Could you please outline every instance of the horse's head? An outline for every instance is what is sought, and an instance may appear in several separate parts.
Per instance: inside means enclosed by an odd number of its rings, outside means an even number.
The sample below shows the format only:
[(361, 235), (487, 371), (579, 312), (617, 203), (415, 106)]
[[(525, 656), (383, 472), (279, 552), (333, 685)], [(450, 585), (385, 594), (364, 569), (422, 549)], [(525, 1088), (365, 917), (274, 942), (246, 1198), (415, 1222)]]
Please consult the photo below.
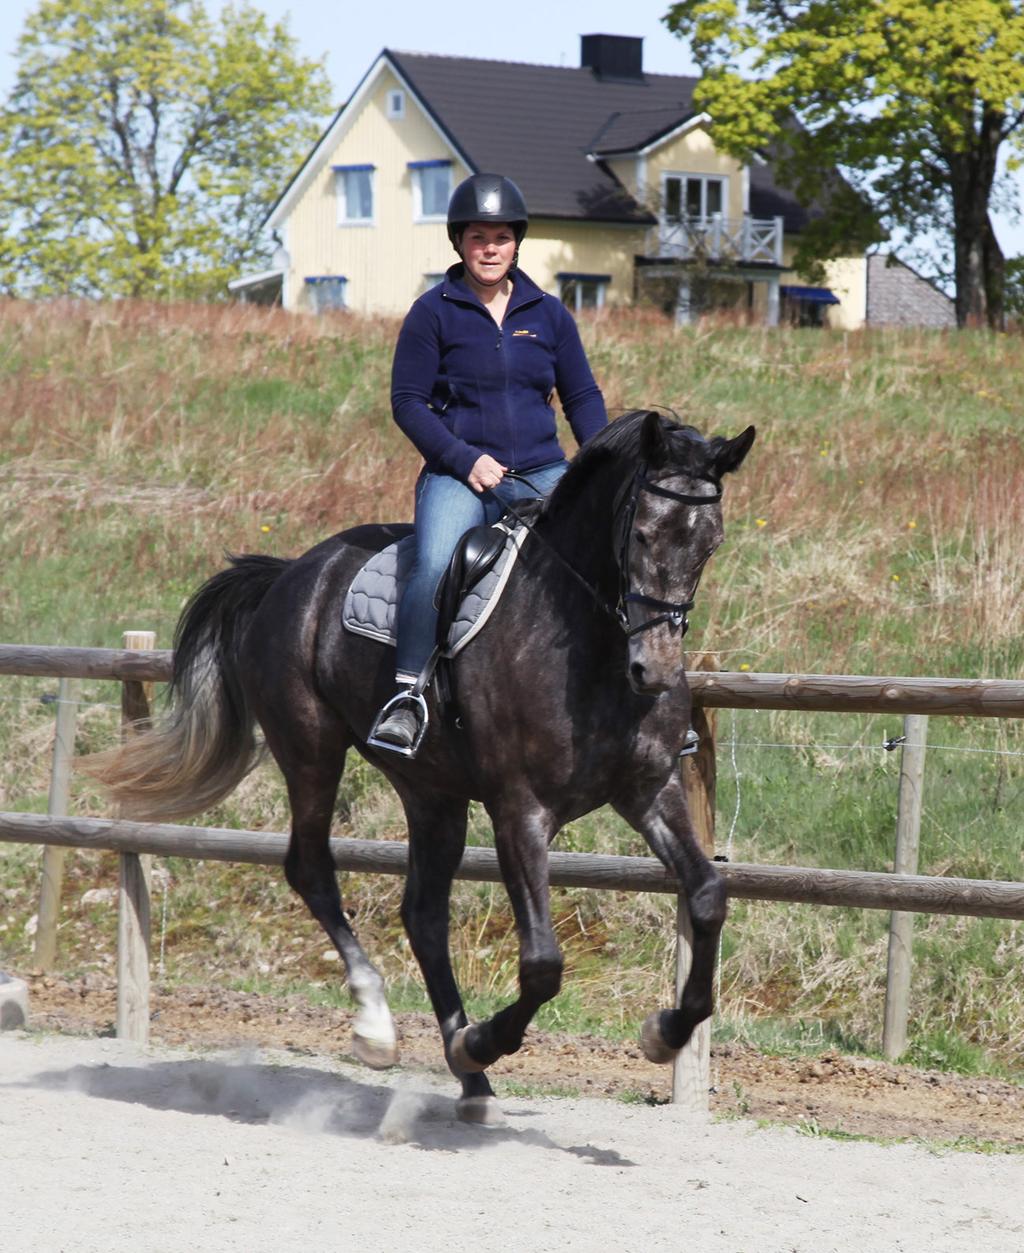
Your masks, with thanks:
[(724, 537), (721, 504), (721, 478), (739, 467), (756, 437), (753, 425), (732, 440), (718, 437), (706, 441), (690, 427), (681, 427), (652, 412), (645, 416), (640, 433), (640, 465), (622, 501), (617, 541), (621, 586), (621, 609), (628, 632), (628, 679), (635, 692), (654, 695), (677, 683), (683, 663), (680, 645), (703, 568)]

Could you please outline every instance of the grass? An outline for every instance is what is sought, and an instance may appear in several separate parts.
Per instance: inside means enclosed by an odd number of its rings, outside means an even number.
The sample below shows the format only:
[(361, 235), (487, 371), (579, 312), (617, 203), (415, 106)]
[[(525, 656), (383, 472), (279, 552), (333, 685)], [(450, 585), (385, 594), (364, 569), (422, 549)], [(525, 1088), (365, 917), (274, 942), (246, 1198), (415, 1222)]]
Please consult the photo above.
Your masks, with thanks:
[[(1018, 381), (1024, 368), (1024, 338), (973, 333), (772, 331), (705, 324), (680, 331), (639, 312), (584, 322), (582, 334), (611, 411), (664, 403), (704, 431), (734, 434), (755, 420), (759, 440), (726, 494), (728, 540), (705, 579), (690, 638), (734, 669), (1015, 678), (1024, 676), (1024, 550), (1019, 541), (1024, 466)], [(419, 460), (387, 417), (390, 356), (398, 324), (388, 320), (310, 319), (243, 307), (0, 303), (0, 638), (17, 643), (115, 646), (125, 628), (152, 628), (166, 647), (185, 597), (234, 550), (293, 555), (347, 524), (406, 517)], [(719, 846), (735, 860), (886, 870), (892, 867), (898, 757), (880, 744), (902, 730), (899, 719), (724, 710), (717, 713)], [(718, 1035), (758, 1042), (762, 1048), (878, 1050), (884, 985), (886, 916), (872, 912), (736, 901), (724, 936)], [(166, 978), (337, 996), (338, 965), (322, 960), (327, 944), (274, 870), (168, 860), (167, 910), (155, 900)], [(910, 1057), (926, 1065), (1024, 1075), (1024, 926), (1007, 921), (917, 917)], [(945, 718), (930, 722), (921, 849), (922, 873), (1022, 880), (1023, 735), (1017, 722)], [(561, 997), (544, 1011), (541, 1026), (626, 1035), (672, 988), (673, 904), (668, 898), (559, 890), (553, 905), (569, 967)], [(4, 677), (0, 683), (0, 809), (45, 811), (56, 680)], [(516, 942), (503, 893), (488, 885), (461, 884), (453, 901), (453, 948), (473, 1012), (487, 1013), (514, 993)], [(398, 923), (399, 880), (348, 876), (345, 903), (403, 1007), (424, 1008), (421, 982)], [(69, 855), (61, 959), (66, 970), (113, 969), (114, 921), (110, 908), (80, 905), (82, 891), (116, 882), (116, 859), (82, 851)], [(0, 845), (0, 962), (30, 966), (39, 850)], [(401, 808), (367, 764), (352, 759), (338, 802), (338, 834), (402, 839)], [(288, 811), (277, 772), (263, 766), (204, 823), (286, 830)], [(83, 681), (76, 748), (83, 752), (113, 741), (119, 720), (115, 685)], [(643, 854), (642, 840), (605, 811), (566, 828), (562, 849)], [(76, 778), (73, 812), (104, 813), (104, 800)], [(492, 843), (485, 814), (474, 809), (471, 840)]]

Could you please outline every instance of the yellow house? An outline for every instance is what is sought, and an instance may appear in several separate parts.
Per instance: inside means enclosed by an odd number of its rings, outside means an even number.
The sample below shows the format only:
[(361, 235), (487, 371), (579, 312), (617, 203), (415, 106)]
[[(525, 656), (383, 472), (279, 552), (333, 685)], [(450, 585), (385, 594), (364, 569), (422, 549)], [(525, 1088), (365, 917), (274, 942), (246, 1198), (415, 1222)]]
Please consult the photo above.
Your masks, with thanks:
[(400, 314), (455, 261), (444, 222), (450, 191), (472, 172), (494, 171), (510, 175), (523, 190), (532, 218), (520, 262), (536, 283), (577, 310), (653, 300), (684, 322), (711, 304), (735, 306), (772, 325), (784, 317), (820, 322), (826, 308), (833, 324), (854, 326), (863, 321), (864, 300), (852, 267), (837, 265), (835, 291), (804, 285), (787, 264), (808, 214), (791, 193), (776, 185), (768, 162), (746, 166), (715, 150), (711, 117), (691, 108), (695, 78), (644, 73), (641, 39), (606, 35), (583, 35), (580, 68), (569, 68), (383, 50), (270, 211), (267, 222), (278, 244), (271, 270), (236, 278), (229, 287), (244, 300), (280, 300), (287, 309), (313, 311), (342, 307), (363, 313)]

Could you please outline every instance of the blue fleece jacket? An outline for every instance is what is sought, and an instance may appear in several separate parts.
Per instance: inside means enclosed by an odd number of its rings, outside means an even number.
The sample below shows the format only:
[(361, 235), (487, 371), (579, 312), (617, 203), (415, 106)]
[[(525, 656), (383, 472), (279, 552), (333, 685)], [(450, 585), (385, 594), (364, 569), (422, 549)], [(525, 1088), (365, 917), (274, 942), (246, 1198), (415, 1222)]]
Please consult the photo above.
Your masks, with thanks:
[(449, 270), (444, 281), (416, 300), (403, 323), (394, 355), (391, 394), (394, 419), (425, 458), (428, 470), (451, 474), (465, 482), (478, 457), (485, 452), (510, 469), (524, 471), (558, 460), (561, 454), (550, 397), (555, 388), (573, 432), (580, 445), (607, 422), (603, 397), (591, 373), (573, 317), (557, 298), (544, 292), (518, 268), (513, 273), (513, 289), (501, 328), (463, 280), (461, 263)]

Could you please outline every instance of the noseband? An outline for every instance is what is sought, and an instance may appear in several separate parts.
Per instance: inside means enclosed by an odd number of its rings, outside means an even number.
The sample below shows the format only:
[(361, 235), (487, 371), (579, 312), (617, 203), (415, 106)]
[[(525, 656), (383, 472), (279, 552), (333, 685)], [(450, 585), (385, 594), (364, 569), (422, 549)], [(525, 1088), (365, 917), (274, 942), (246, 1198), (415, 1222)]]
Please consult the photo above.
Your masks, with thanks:
[[(716, 504), (722, 499), (722, 488), (716, 483), (717, 490), (712, 496), (698, 496), (675, 492), (647, 479), (647, 464), (642, 464), (628, 485), (628, 498), (621, 488), (613, 505), (613, 529), (618, 538), (616, 549), (616, 563), (619, 571), (620, 585), (618, 604), (613, 608), (588, 581), (565, 560), (518, 510), (508, 502), (503, 502), (510, 513), (531, 533), (540, 539), (566, 570), (588, 593), (598, 606), (615, 620), (628, 639), (646, 630), (667, 622), (675, 626), (682, 626), (684, 635), (688, 626), (687, 614), (694, 607), (695, 601), (669, 602), (631, 590), (629, 578), (629, 552), (633, 526), (642, 491), (679, 503), (697, 505)], [(629, 623), (628, 608), (629, 604), (641, 604), (662, 612), (634, 627)], [(527, 477), (514, 471), (506, 471), (507, 475), (524, 483), (541, 495)]]
[[(632, 533), (641, 491), (679, 503), (693, 505), (717, 504), (722, 498), (721, 486), (712, 496), (697, 496), (673, 491), (647, 479), (647, 466), (642, 464), (633, 479), (627, 503), (621, 521), (617, 527), (619, 539), (616, 557), (620, 578), (620, 593), (616, 613), (617, 620), (628, 638), (667, 622), (676, 627), (681, 626), (684, 635), (688, 627), (687, 614), (694, 608), (695, 601), (669, 602), (630, 589), (629, 561)], [(662, 611), (636, 626), (630, 625), (628, 609), (631, 603)]]

